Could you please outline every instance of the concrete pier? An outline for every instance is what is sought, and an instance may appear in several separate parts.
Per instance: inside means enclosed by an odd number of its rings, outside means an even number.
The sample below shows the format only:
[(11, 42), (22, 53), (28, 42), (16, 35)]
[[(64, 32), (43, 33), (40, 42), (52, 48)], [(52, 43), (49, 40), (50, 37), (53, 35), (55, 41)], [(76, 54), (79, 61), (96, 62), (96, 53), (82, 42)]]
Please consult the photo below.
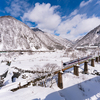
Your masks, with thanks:
[(88, 72), (88, 61), (84, 62), (84, 73), (87, 74)]
[(94, 59), (95, 58), (91, 59), (91, 66), (95, 67), (94, 63)]
[(99, 59), (99, 57), (96, 57), (95, 61), (98, 63)]
[(63, 88), (63, 84), (62, 77), (62, 73), (63, 72), (59, 71), (58, 76), (58, 86), (61, 90)]
[(75, 65), (74, 68), (74, 75), (79, 76), (79, 70), (78, 72), (79, 65)]
[(100, 55), (99, 57), (99, 63), (100, 61)]

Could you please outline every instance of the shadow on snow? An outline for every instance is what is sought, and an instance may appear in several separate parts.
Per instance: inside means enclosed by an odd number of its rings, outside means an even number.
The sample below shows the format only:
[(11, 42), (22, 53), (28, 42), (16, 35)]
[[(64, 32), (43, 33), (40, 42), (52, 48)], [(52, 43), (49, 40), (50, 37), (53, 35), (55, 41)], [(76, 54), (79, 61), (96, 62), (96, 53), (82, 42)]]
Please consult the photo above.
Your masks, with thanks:
[[(48, 95), (47, 96), (44, 100), (100, 100), (100, 76), (96, 76), (96, 77), (85, 81), (74, 85), (61, 90), (57, 92), (52, 93)], [(60, 93), (60, 97), (59, 95)], [(37, 98), (36, 100), (38, 100)], [(57, 96), (59, 97), (56, 97)], [(64, 98), (61, 98), (62, 97)]]

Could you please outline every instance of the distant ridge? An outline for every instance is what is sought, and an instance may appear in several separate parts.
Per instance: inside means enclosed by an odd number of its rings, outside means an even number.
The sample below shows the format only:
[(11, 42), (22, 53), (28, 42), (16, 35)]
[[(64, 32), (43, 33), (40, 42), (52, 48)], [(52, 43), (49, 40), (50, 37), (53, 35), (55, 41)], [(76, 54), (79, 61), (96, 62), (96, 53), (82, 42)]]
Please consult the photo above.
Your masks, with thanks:
[(74, 47), (85, 46), (99, 46), (100, 44), (100, 25), (98, 26), (85, 35), (85, 36), (78, 40), (77, 41), (74, 46)]

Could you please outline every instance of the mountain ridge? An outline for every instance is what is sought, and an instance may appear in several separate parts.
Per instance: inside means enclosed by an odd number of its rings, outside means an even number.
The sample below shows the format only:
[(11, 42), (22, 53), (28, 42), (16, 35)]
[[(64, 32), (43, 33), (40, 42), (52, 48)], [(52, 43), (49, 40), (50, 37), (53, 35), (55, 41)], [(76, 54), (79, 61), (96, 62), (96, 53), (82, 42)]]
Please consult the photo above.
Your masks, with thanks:
[(52, 34), (44, 32), (41, 30), (35, 29), (35, 31), (33, 30), (25, 24), (22, 22), (10, 16), (3, 16), (1, 17), (0, 18), (0, 50), (49, 50), (60, 49), (58, 50), (66, 49), (66, 47), (71, 45), (71, 42), (60, 37), (58, 37)]
[(83, 37), (75, 43), (74, 48), (81, 46), (90, 46), (90, 45), (94, 46), (98, 46), (100, 43), (100, 25), (96, 27), (89, 32)]

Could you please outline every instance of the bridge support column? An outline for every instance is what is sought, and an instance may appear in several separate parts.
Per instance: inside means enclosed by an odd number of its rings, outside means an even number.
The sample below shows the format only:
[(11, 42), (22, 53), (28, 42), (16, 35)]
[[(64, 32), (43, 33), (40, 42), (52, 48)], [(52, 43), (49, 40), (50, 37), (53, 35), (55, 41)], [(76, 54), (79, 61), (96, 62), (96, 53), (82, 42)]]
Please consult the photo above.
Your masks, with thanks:
[(95, 58), (91, 59), (91, 66), (95, 67), (94, 63), (94, 59)]
[(79, 76), (79, 70), (78, 72), (79, 65), (75, 65), (74, 68), (74, 75)]
[(84, 62), (84, 73), (87, 74), (88, 74), (88, 61)]
[(100, 55), (99, 57), (99, 63), (100, 61)]
[(98, 64), (98, 57), (96, 57), (96, 61)]
[(62, 74), (61, 70), (58, 74), (58, 86), (61, 90), (63, 87), (63, 83), (62, 78)]

